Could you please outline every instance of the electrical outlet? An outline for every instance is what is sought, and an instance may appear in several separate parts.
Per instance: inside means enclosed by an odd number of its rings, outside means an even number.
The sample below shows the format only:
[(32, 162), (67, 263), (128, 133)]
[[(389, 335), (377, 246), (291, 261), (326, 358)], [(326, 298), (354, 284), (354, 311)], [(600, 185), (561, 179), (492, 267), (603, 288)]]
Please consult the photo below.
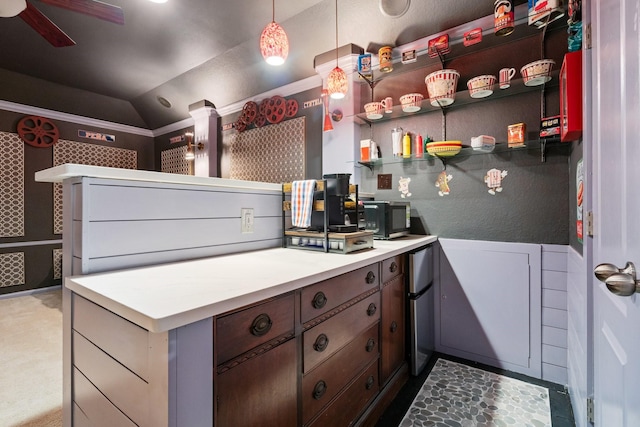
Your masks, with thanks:
[(241, 208), (241, 233), (254, 233), (254, 210), (251, 208)]
[(387, 190), (392, 189), (392, 174), (379, 174), (378, 176), (378, 180), (377, 189), (382, 190)]

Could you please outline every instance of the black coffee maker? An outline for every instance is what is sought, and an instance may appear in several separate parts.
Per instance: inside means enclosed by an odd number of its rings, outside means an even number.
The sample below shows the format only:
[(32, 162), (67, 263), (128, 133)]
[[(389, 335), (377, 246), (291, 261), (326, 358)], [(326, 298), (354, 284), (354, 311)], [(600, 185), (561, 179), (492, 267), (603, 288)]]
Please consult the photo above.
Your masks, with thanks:
[(332, 232), (340, 232), (342, 233), (358, 231), (357, 221), (353, 221), (352, 218), (357, 218), (357, 213), (354, 215), (353, 209), (346, 209), (345, 204), (350, 195), (349, 188), (350, 173), (340, 173), (336, 174), (324, 174), (322, 179), (326, 180), (326, 191), (315, 191), (314, 196), (314, 200), (324, 200), (324, 206), (325, 212), (321, 211), (313, 211), (311, 218), (311, 225), (310, 229), (318, 231), (324, 231), (325, 223), (325, 214), (326, 212), (327, 229)]

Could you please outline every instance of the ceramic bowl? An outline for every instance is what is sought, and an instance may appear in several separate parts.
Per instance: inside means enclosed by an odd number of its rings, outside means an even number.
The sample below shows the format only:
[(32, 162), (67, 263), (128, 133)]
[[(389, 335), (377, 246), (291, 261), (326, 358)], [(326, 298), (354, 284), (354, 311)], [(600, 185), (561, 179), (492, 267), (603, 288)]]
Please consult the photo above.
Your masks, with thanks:
[(553, 59), (543, 59), (525, 65), (521, 69), (521, 73), (525, 86), (534, 86), (543, 84), (551, 80), (551, 76), (549, 74), (555, 62)]
[(455, 98), (457, 83), (460, 75), (456, 70), (450, 69), (443, 69), (429, 74), (425, 79), (427, 90), (430, 100), (431, 106), (448, 106), (454, 102)]
[(469, 92), (471, 98), (482, 98), (490, 96), (493, 92), (493, 87), (496, 81), (496, 76), (492, 75), (481, 75), (468, 80), (467, 85)]
[(384, 105), (380, 102), (371, 102), (364, 105), (366, 117), (371, 120), (376, 120), (382, 118), (384, 110)]
[(406, 94), (400, 97), (400, 101), (402, 106), (402, 110), (409, 113), (412, 112), (418, 112), (421, 108), (421, 104), (424, 98), (422, 94), (418, 93), (409, 93), (411, 94)]

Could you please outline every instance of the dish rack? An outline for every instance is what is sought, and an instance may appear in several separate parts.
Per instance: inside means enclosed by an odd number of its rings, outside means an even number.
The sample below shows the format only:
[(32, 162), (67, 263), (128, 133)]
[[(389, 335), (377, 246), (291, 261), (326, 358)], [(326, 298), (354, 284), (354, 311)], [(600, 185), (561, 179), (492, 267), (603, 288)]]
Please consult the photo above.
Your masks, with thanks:
[[(291, 199), (292, 183), (284, 183), (282, 187), (283, 199), (283, 213), (282, 217), (283, 239), (282, 247), (318, 251), (328, 253), (343, 253), (343, 254), (373, 247), (373, 232), (359, 230), (352, 232), (335, 232), (329, 230), (328, 212), (325, 208), (325, 202), (328, 198), (327, 187), (327, 179), (316, 180), (316, 192), (321, 192), (323, 196), (322, 200), (314, 198), (312, 205), (312, 211), (323, 212), (323, 222), (322, 231), (294, 228), (287, 229), (286, 213), (291, 211)], [(349, 184), (349, 194), (355, 194), (355, 201), (348, 200), (344, 202), (344, 207), (355, 211), (356, 223), (361, 209), (358, 204), (358, 185)]]

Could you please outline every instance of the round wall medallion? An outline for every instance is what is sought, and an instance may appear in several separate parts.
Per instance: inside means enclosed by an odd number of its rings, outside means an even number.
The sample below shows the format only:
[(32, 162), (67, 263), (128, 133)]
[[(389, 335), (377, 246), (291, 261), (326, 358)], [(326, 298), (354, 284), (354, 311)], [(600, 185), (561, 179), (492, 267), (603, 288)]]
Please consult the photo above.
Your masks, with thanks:
[(56, 125), (51, 121), (49, 119), (37, 116), (26, 116), (19, 121), (17, 127), (17, 131), (21, 139), (26, 143), (34, 147), (43, 148), (49, 147), (58, 142), (59, 136), (59, 131)]

